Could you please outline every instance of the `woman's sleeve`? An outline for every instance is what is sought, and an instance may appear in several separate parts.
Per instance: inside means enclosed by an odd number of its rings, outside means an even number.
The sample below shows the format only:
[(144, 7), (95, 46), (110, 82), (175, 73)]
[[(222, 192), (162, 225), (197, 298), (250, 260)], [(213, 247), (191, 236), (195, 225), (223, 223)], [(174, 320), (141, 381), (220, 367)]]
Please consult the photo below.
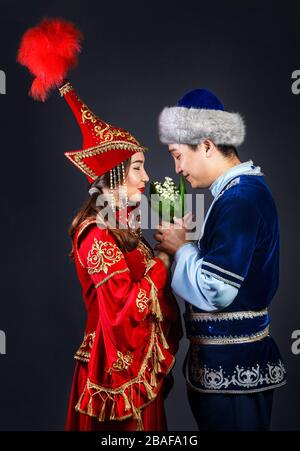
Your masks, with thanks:
[(162, 261), (157, 258), (150, 260), (143, 277), (137, 282), (133, 282), (130, 271), (123, 254), (113, 237), (108, 231), (93, 227), (82, 240), (78, 250), (81, 262), (85, 267), (97, 292), (99, 315), (95, 338), (88, 367), (87, 381), (76, 407), (76, 411), (97, 417), (99, 421), (119, 419), (132, 416), (138, 423), (137, 428), (141, 426), (141, 409), (155, 398), (166, 376), (174, 365), (175, 359), (169, 348), (164, 332), (163, 327), (167, 321), (163, 320), (164, 302), (163, 289), (167, 280), (167, 271)]
[(157, 293), (165, 286), (167, 278), (167, 271), (162, 261), (158, 258), (151, 259), (145, 272), (144, 277), (137, 282), (133, 282), (131, 276), (129, 268), (122, 252), (111, 234), (94, 226), (83, 240), (79, 250), (80, 257), (85, 266), (98, 293), (99, 304), (99, 308), (111, 325), (116, 326), (126, 317), (135, 322), (141, 322), (151, 314), (155, 315), (160, 320), (162, 320), (162, 316)]

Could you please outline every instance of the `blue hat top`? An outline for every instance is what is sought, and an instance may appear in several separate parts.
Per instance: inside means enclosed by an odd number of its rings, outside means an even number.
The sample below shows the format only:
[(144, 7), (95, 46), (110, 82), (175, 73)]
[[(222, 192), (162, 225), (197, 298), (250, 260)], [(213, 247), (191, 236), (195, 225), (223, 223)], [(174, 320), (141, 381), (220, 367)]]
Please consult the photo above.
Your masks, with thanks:
[(220, 110), (224, 111), (224, 107), (220, 100), (210, 91), (206, 89), (195, 89), (188, 92), (181, 97), (177, 102), (177, 106), (182, 107), (199, 109)]

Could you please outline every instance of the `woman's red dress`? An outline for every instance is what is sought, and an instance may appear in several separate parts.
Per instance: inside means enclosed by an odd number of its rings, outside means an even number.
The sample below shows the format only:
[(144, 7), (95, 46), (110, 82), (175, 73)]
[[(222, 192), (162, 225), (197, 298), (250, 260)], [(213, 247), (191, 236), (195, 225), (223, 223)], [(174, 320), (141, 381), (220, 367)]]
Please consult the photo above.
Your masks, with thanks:
[(170, 373), (175, 362), (175, 356), (182, 333), (179, 309), (167, 283), (167, 271), (161, 259), (154, 258), (151, 250), (142, 238), (137, 248), (130, 252), (122, 252), (110, 231), (99, 227), (94, 219), (83, 223), (75, 235), (73, 244), (75, 263), (87, 312), (87, 319), (83, 342), (75, 354), (76, 366), (71, 391), (66, 426), (66, 430), (73, 431), (113, 430), (117, 431), (128, 430), (165, 431), (167, 427), (164, 406), (164, 397), (170, 377)]

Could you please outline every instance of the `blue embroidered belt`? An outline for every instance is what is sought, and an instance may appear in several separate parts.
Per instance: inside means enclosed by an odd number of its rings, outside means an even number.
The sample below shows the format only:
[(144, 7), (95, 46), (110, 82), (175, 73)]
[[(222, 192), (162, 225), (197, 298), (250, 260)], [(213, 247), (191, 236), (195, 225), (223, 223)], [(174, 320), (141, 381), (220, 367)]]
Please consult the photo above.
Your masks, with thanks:
[(269, 335), (269, 328), (270, 318), (267, 309), (259, 311), (221, 312), (211, 313), (198, 313), (189, 311), (184, 315), (187, 337), (194, 343), (206, 345), (207, 344), (224, 344), (247, 343), (263, 339)]

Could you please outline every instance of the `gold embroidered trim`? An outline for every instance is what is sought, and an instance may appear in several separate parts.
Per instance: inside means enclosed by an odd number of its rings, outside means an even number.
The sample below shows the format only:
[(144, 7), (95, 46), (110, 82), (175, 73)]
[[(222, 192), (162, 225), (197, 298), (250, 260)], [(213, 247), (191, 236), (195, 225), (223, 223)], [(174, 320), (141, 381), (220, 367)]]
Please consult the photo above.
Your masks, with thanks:
[(128, 351), (127, 351), (126, 355), (122, 355), (124, 354), (120, 351), (117, 351), (117, 354), (118, 358), (113, 364), (111, 369), (110, 367), (107, 371), (110, 375), (112, 372), (113, 371), (117, 371), (127, 370), (132, 363), (133, 362), (133, 358), (132, 354)]
[(90, 358), (90, 352), (79, 351), (78, 350), (74, 356), (74, 359), (87, 363), (89, 362)]
[(120, 140), (121, 141), (116, 141), (112, 143), (102, 143), (98, 145), (85, 149), (78, 151), (65, 152), (69, 155), (75, 155), (79, 159), (91, 157), (96, 156), (97, 154), (106, 152), (113, 149), (119, 150), (123, 150), (142, 151), (147, 149), (147, 148), (130, 143), (125, 142)]
[(85, 229), (90, 225), (94, 223), (97, 224), (97, 221), (93, 219), (88, 221), (82, 225), (80, 230), (79, 231), (76, 239), (75, 248), (76, 254), (80, 263), (83, 268), (85, 268), (85, 266), (80, 257), (79, 252), (77, 247), (77, 243), (79, 239), (79, 238)]
[(140, 252), (144, 258), (143, 263), (147, 266), (148, 263), (153, 257), (154, 256), (152, 250), (148, 248), (142, 240), (139, 240), (139, 242), (137, 248)]
[[(145, 357), (137, 377), (127, 382), (118, 388), (112, 389), (92, 383), (89, 379), (88, 382), (88, 388), (94, 388), (98, 391), (102, 391), (110, 395), (117, 395), (122, 393), (133, 384), (142, 382), (141, 380), (145, 375), (145, 371), (147, 367), (149, 359), (152, 355), (153, 349), (155, 343), (156, 333), (159, 330), (156, 330), (156, 322), (152, 320), (151, 326), (150, 339), (150, 343)], [(175, 363), (175, 358), (173, 358), (173, 363)], [(169, 371), (173, 365), (171, 364)]]
[(231, 320), (235, 320), (250, 319), (267, 315), (269, 310), (266, 308), (260, 311), (248, 311), (232, 312), (228, 312), (204, 313), (194, 312), (190, 310), (184, 315), (186, 320), (195, 321), (214, 321)]
[(96, 225), (97, 221), (96, 219), (91, 219), (93, 220), (88, 220), (86, 223), (84, 222), (79, 231), (77, 237), (77, 241), (81, 235), (86, 228), (87, 227), (91, 224), (95, 223)]
[[(210, 368), (203, 364), (199, 355), (199, 346), (192, 346), (189, 350), (187, 358), (187, 363), (185, 369), (185, 375), (187, 382), (192, 389), (197, 391), (215, 393), (243, 393), (247, 394), (265, 390), (280, 386), (285, 379), (286, 370), (281, 360), (273, 361), (269, 361), (262, 365), (258, 363), (254, 366), (243, 366), (237, 365), (229, 372), (220, 365), (216, 368)], [(194, 385), (195, 383), (200, 385)]]
[(144, 275), (146, 275), (149, 271), (156, 263), (156, 261), (152, 259), (150, 260), (149, 260), (146, 266)]
[(112, 243), (108, 241), (106, 242), (100, 241), (94, 238), (94, 242), (91, 249), (88, 253), (87, 260), (88, 273), (90, 274), (99, 273), (103, 271), (106, 275), (108, 272), (108, 268), (114, 265), (120, 261), (124, 256), (116, 244), (112, 244)]
[[(141, 410), (148, 406), (152, 401), (156, 398), (160, 388), (164, 381), (160, 381), (156, 392), (152, 392), (148, 393), (150, 400), (138, 407), (138, 410), (129, 400), (124, 390), (116, 394), (124, 397), (125, 405), (129, 404), (129, 408), (124, 409), (127, 410), (132, 409), (132, 413), (118, 417), (113, 418), (116, 421), (123, 421), (130, 418), (137, 419), (137, 430), (143, 430), (143, 425), (138, 416), (137, 415), (141, 414)], [(103, 403), (103, 404), (99, 418), (92, 410), (84, 410), (80, 408), (80, 402), (85, 392), (83, 392), (75, 408), (76, 411), (81, 413), (98, 419), (99, 422), (105, 421), (105, 414), (106, 400), (116, 395), (111, 395), (107, 394), (107, 396)], [(97, 385), (93, 384), (87, 379), (86, 389), (94, 388), (96, 390), (101, 389), (101, 387)], [(168, 375), (174, 366), (175, 362), (175, 356), (165, 374)], [(146, 381), (143, 382), (146, 388)], [(152, 393), (152, 397), (149, 396), (150, 393)], [(135, 381), (135, 383), (139, 383), (139, 381)]]
[[(75, 407), (76, 411), (96, 418), (100, 421), (105, 421), (105, 416), (106, 400), (113, 400), (110, 418), (117, 421), (122, 421), (131, 417), (137, 420), (137, 430), (143, 430), (143, 425), (141, 415), (141, 409), (150, 404), (156, 397), (163, 380), (152, 387), (147, 381), (145, 373), (150, 361), (154, 358), (152, 372), (158, 373), (160, 370), (160, 363), (164, 358), (161, 351), (157, 336), (160, 334), (162, 341), (165, 341), (161, 328), (156, 319), (151, 322), (150, 341), (149, 346), (137, 377), (129, 381), (118, 388), (112, 389), (92, 383), (88, 378), (86, 385)], [(132, 385), (141, 383), (144, 385), (149, 401), (138, 407), (134, 406), (132, 399)], [(125, 404), (125, 410), (131, 409), (131, 413), (116, 418), (114, 408), (117, 396), (122, 396)], [(103, 403), (101, 411), (99, 416), (92, 411), (92, 396), (99, 395)], [(88, 391), (90, 398), (87, 410), (81, 410), (80, 405), (81, 401), (86, 391)], [(175, 357), (173, 356), (169, 367), (166, 371), (166, 376), (171, 371), (175, 363)], [(169, 345), (165, 342), (164, 349)], [(151, 376), (151, 382), (156, 378)], [(91, 390), (96, 390), (92, 394)]]
[(126, 150), (134, 152), (143, 152), (149, 149), (145, 147), (122, 141), (113, 141), (115, 142), (104, 143), (79, 151), (65, 152), (66, 157), (74, 164), (83, 172), (94, 180), (98, 177), (97, 176), (94, 171), (90, 168), (81, 160), (84, 158), (92, 157), (102, 153), (107, 152), (111, 150)]
[(88, 362), (90, 358), (91, 352), (86, 350), (87, 345), (91, 350), (95, 339), (96, 333), (95, 331), (85, 335), (82, 343), (79, 348), (76, 352), (74, 356), (75, 359), (81, 361)]
[(62, 85), (59, 89), (60, 94), (62, 97), (67, 93), (72, 90), (73, 90), (73, 88), (70, 82), (65, 83), (63, 86)]
[(210, 345), (223, 345), (232, 344), (249, 343), (261, 340), (269, 335), (269, 327), (266, 327), (264, 330), (252, 335), (246, 336), (236, 336), (220, 337), (216, 337), (198, 336), (188, 337), (193, 344)]
[(80, 257), (79, 252), (76, 244), (75, 248), (76, 254), (78, 258), (80, 264), (84, 269), (85, 267)]
[(123, 273), (130, 270), (128, 269), (130, 268), (125, 268), (121, 270), (118, 270), (112, 273), (106, 277), (100, 282), (95, 285), (95, 288), (98, 288), (99, 287), (106, 282), (111, 278), (117, 274)]
[(69, 156), (69, 153), (66, 152), (65, 154), (66, 156), (72, 163), (73, 164), (86, 175), (90, 177), (92, 180), (96, 180), (97, 176), (96, 173), (83, 162), (81, 161), (78, 162), (76, 156), (74, 159)]

